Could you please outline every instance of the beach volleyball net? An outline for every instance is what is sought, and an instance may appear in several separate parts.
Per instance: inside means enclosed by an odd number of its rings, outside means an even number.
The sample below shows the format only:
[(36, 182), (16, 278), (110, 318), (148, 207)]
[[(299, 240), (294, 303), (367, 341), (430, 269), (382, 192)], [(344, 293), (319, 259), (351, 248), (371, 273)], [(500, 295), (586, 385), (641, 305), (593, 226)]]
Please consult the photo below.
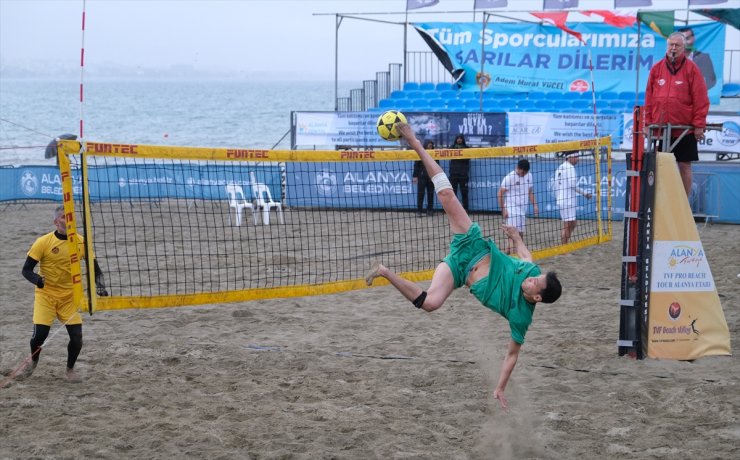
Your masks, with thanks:
[[(409, 150), (318, 151), (203, 148), (59, 141), (60, 165), (69, 231), (86, 235), (86, 258), (72, 261), (76, 298), (90, 310), (166, 307), (333, 293), (366, 287), (363, 276), (375, 258), (413, 281), (429, 280), (437, 264), (446, 255), (452, 235), (445, 215), (435, 197), (430, 211), (425, 198), (419, 213), (418, 186), (413, 173), (416, 154)], [(536, 259), (567, 252), (611, 240), (611, 140), (607, 138), (532, 146), (433, 150), (432, 154), (448, 172), (450, 160), (469, 159), (468, 206), (471, 217), (505, 251), (507, 247), (499, 196), (502, 180), (525, 157), (529, 162), (537, 214), (532, 203), (519, 207), (524, 216), (524, 240)], [(577, 195), (571, 204), (578, 223), (568, 243), (563, 243), (556, 173), (568, 154), (577, 155), (577, 186), (592, 196)], [(94, 272), (86, 267), (93, 256), (103, 268), (109, 297), (96, 296)]]

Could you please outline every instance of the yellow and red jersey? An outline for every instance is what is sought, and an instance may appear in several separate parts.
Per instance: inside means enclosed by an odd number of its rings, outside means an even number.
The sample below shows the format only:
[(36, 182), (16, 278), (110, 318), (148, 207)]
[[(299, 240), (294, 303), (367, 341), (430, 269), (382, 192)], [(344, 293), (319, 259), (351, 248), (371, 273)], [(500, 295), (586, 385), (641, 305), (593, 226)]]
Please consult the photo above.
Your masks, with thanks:
[[(27, 255), (40, 262), (40, 274), (44, 279), (45, 285), (43, 289), (36, 288), (37, 291), (43, 291), (44, 294), (51, 296), (64, 297), (69, 296), (72, 289), (71, 273), (69, 251), (69, 245), (67, 239), (60, 239), (53, 231), (38, 238), (33, 244)], [(84, 256), (84, 239), (81, 235), (77, 235), (78, 242), (77, 246), (80, 259)]]

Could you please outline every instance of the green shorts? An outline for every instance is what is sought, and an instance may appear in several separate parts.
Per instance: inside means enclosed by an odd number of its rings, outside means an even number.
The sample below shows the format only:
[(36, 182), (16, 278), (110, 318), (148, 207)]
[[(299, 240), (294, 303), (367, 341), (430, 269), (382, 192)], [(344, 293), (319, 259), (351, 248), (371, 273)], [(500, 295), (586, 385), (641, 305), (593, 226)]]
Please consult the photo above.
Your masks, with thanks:
[(481, 230), (478, 224), (474, 222), (465, 234), (455, 234), (450, 244), (450, 252), (443, 260), (450, 268), (453, 276), (455, 289), (465, 285), (469, 272), (478, 261), (490, 253), (491, 249), (487, 240), (483, 238)]

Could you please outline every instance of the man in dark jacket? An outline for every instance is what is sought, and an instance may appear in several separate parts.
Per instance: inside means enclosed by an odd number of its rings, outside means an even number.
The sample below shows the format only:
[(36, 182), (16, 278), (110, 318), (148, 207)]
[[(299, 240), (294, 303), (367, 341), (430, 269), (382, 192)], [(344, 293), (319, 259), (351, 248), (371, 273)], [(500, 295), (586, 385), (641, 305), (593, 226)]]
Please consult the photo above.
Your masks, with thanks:
[[(434, 200), (434, 188), (430, 178), (427, 173), (421, 161), (415, 161), (413, 170), (412, 179), (417, 185), (417, 214), (420, 218), (423, 214), (424, 199), (426, 195), (427, 202), (426, 215), (431, 216), (433, 212)], [(435, 148), (433, 141), (429, 140), (425, 142), (424, 147), (428, 152)]]
[[(470, 166), (470, 159), (450, 160), (450, 180), (455, 196), (460, 191), (462, 205), (465, 210), (469, 211), (468, 188)], [(460, 134), (461, 135), (456, 136), (454, 144), (449, 148), (454, 149), (464, 149), (468, 148), (465, 142), (464, 136)]]

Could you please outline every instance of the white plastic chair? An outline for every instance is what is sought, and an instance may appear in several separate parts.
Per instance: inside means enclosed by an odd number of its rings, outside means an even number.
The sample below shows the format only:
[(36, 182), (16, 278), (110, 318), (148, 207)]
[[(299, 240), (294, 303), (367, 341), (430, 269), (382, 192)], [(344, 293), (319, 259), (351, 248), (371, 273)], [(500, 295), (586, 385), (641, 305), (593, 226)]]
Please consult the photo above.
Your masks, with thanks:
[[(242, 220), (242, 209), (249, 208), (252, 213), (254, 224), (257, 225), (257, 219), (255, 206), (251, 203), (247, 201), (242, 188), (240, 185), (232, 184), (227, 184), (225, 188), (229, 201), (229, 206), (234, 209), (235, 215), (235, 226), (241, 226)], [(229, 211), (229, 224), (231, 224), (231, 214)]]
[(264, 225), (269, 225), (270, 217), (270, 211), (273, 207), (277, 210), (279, 218), (280, 224), (284, 224), (281, 202), (273, 201), (269, 188), (266, 184), (253, 182), (252, 185), (252, 192), (256, 209), (262, 209), (262, 221)]

